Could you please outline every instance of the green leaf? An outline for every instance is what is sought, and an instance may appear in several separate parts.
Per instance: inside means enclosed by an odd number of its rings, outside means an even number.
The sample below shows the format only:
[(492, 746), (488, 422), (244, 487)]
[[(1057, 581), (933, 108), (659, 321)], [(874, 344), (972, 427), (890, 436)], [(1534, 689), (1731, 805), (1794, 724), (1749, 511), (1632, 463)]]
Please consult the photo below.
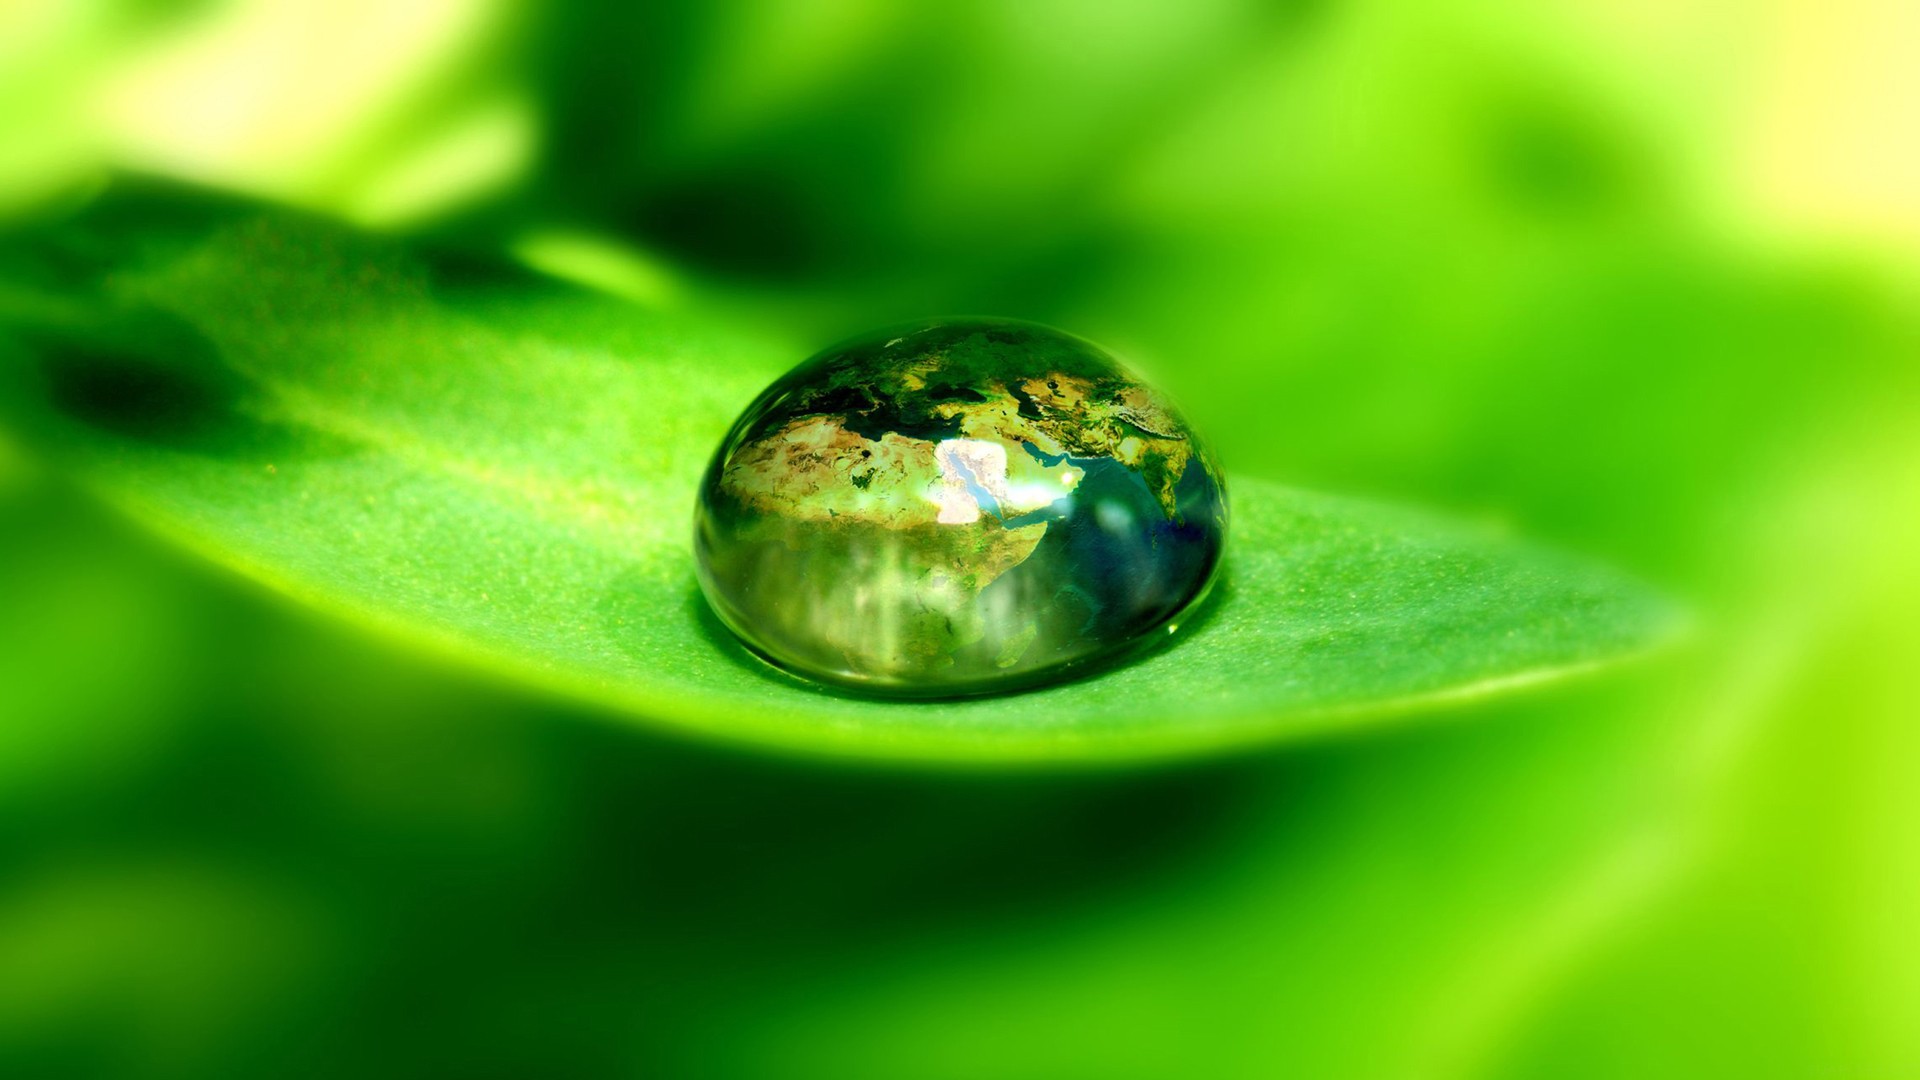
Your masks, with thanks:
[(710, 617), (692, 579), (689, 544), (691, 497), (711, 449), (744, 403), (806, 350), (768, 344), (693, 316), (658, 314), (474, 258), (417, 250), (302, 216), (177, 196), (118, 196), (16, 248), (0, 303), (35, 409), (18, 409), (21, 427), (96, 489), (152, 527), (302, 600), (659, 725), (802, 751), (951, 761), (1137, 758), (1290, 738), (1581, 671), (1646, 649), (1672, 625), (1670, 609), (1650, 592), (1601, 568), (1408, 510), (1236, 477), (1227, 569), (1219, 588), (1164, 648), (1090, 678), (1015, 696), (928, 704), (865, 700), (810, 685), (763, 666)]

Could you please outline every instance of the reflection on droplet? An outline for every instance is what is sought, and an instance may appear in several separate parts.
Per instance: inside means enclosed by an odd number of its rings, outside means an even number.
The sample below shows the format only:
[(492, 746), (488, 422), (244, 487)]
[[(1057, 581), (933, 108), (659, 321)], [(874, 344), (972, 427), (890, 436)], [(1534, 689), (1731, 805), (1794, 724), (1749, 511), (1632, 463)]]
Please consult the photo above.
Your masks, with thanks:
[(1008, 320), (940, 320), (853, 339), (817, 355), (774, 384), (736, 421), (708, 470), (695, 512), (697, 568), (703, 590), (722, 621), (759, 654), (798, 674), (882, 693), (942, 697), (1040, 683), (1177, 629), (1176, 616), (1203, 595), (1219, 564), (1227, 523), (1225, 492), (1214, 460), (1168, 401), (1092, 344), (1047, 328)]

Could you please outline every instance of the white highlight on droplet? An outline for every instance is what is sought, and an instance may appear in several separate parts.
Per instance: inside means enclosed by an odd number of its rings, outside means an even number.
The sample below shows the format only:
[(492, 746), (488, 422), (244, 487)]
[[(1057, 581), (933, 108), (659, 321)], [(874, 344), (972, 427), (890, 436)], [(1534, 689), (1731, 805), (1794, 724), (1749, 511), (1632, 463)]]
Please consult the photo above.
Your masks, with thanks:
[(942, 524), (969, 524), (978, 520), (984, 512), (972, 488), (982, 489), (1005, 507), (1012, 501), (1007, 486), (1007, 451), (1000, 443), (969, 439), (948, 439), (936, 444), (935, 455), (942, 479), (942, 499), (937, 521)]

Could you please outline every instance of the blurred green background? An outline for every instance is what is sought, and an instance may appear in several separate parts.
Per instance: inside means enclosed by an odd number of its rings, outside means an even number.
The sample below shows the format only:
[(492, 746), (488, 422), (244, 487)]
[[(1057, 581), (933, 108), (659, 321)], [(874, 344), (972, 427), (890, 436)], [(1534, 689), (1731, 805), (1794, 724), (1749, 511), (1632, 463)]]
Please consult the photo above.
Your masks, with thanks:
[(727, 319), (806, 351), (843, 333), (927, 313), (982, 312), (1053, 322), (1134, 356), (1172, 388), (1236, 473), (1436, 505), (1613, 561), (1688, 601), (1700, 627), (1688, 647), (1622, 675), (1308, 745), (1149, 771), (994, 775), (823, 766), (669, 741), (315, 617), (126, 526), (0, 428), (0, 1076), (1267, 1077), (1920, 1076), (1920, 126), (1920, 12), (1898, 0), (1501, 4), (1332, 0), (892, 5), (865, 0), (698, 3), (17, 0), (0, 4), (0, 216), (43, 219), (119, 168), (233, 189), (387, 229), (496, 250), (653, 307)]

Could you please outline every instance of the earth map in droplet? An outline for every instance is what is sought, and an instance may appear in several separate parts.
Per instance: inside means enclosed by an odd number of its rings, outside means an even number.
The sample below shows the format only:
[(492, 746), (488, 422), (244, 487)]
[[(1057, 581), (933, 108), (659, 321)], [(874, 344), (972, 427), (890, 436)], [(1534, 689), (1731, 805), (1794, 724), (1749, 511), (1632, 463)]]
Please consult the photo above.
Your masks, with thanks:
[(1221, 472), (1189, 426), (1165, 399), (1093, 344), (1036, 324), (968, 318), (894, 328), (842, 343), (809, 360), (770, 387), (733, 426), (707, 471), (696, 511), (696, 557), (702, 589), (721, 620), (759, 654), (801, 675), (886, 693), (940, 697), (1005, 689), (1051, 679), (1172, 630), (1180, 614), (1204, 594), (1219, 564), (1228, 520)]

